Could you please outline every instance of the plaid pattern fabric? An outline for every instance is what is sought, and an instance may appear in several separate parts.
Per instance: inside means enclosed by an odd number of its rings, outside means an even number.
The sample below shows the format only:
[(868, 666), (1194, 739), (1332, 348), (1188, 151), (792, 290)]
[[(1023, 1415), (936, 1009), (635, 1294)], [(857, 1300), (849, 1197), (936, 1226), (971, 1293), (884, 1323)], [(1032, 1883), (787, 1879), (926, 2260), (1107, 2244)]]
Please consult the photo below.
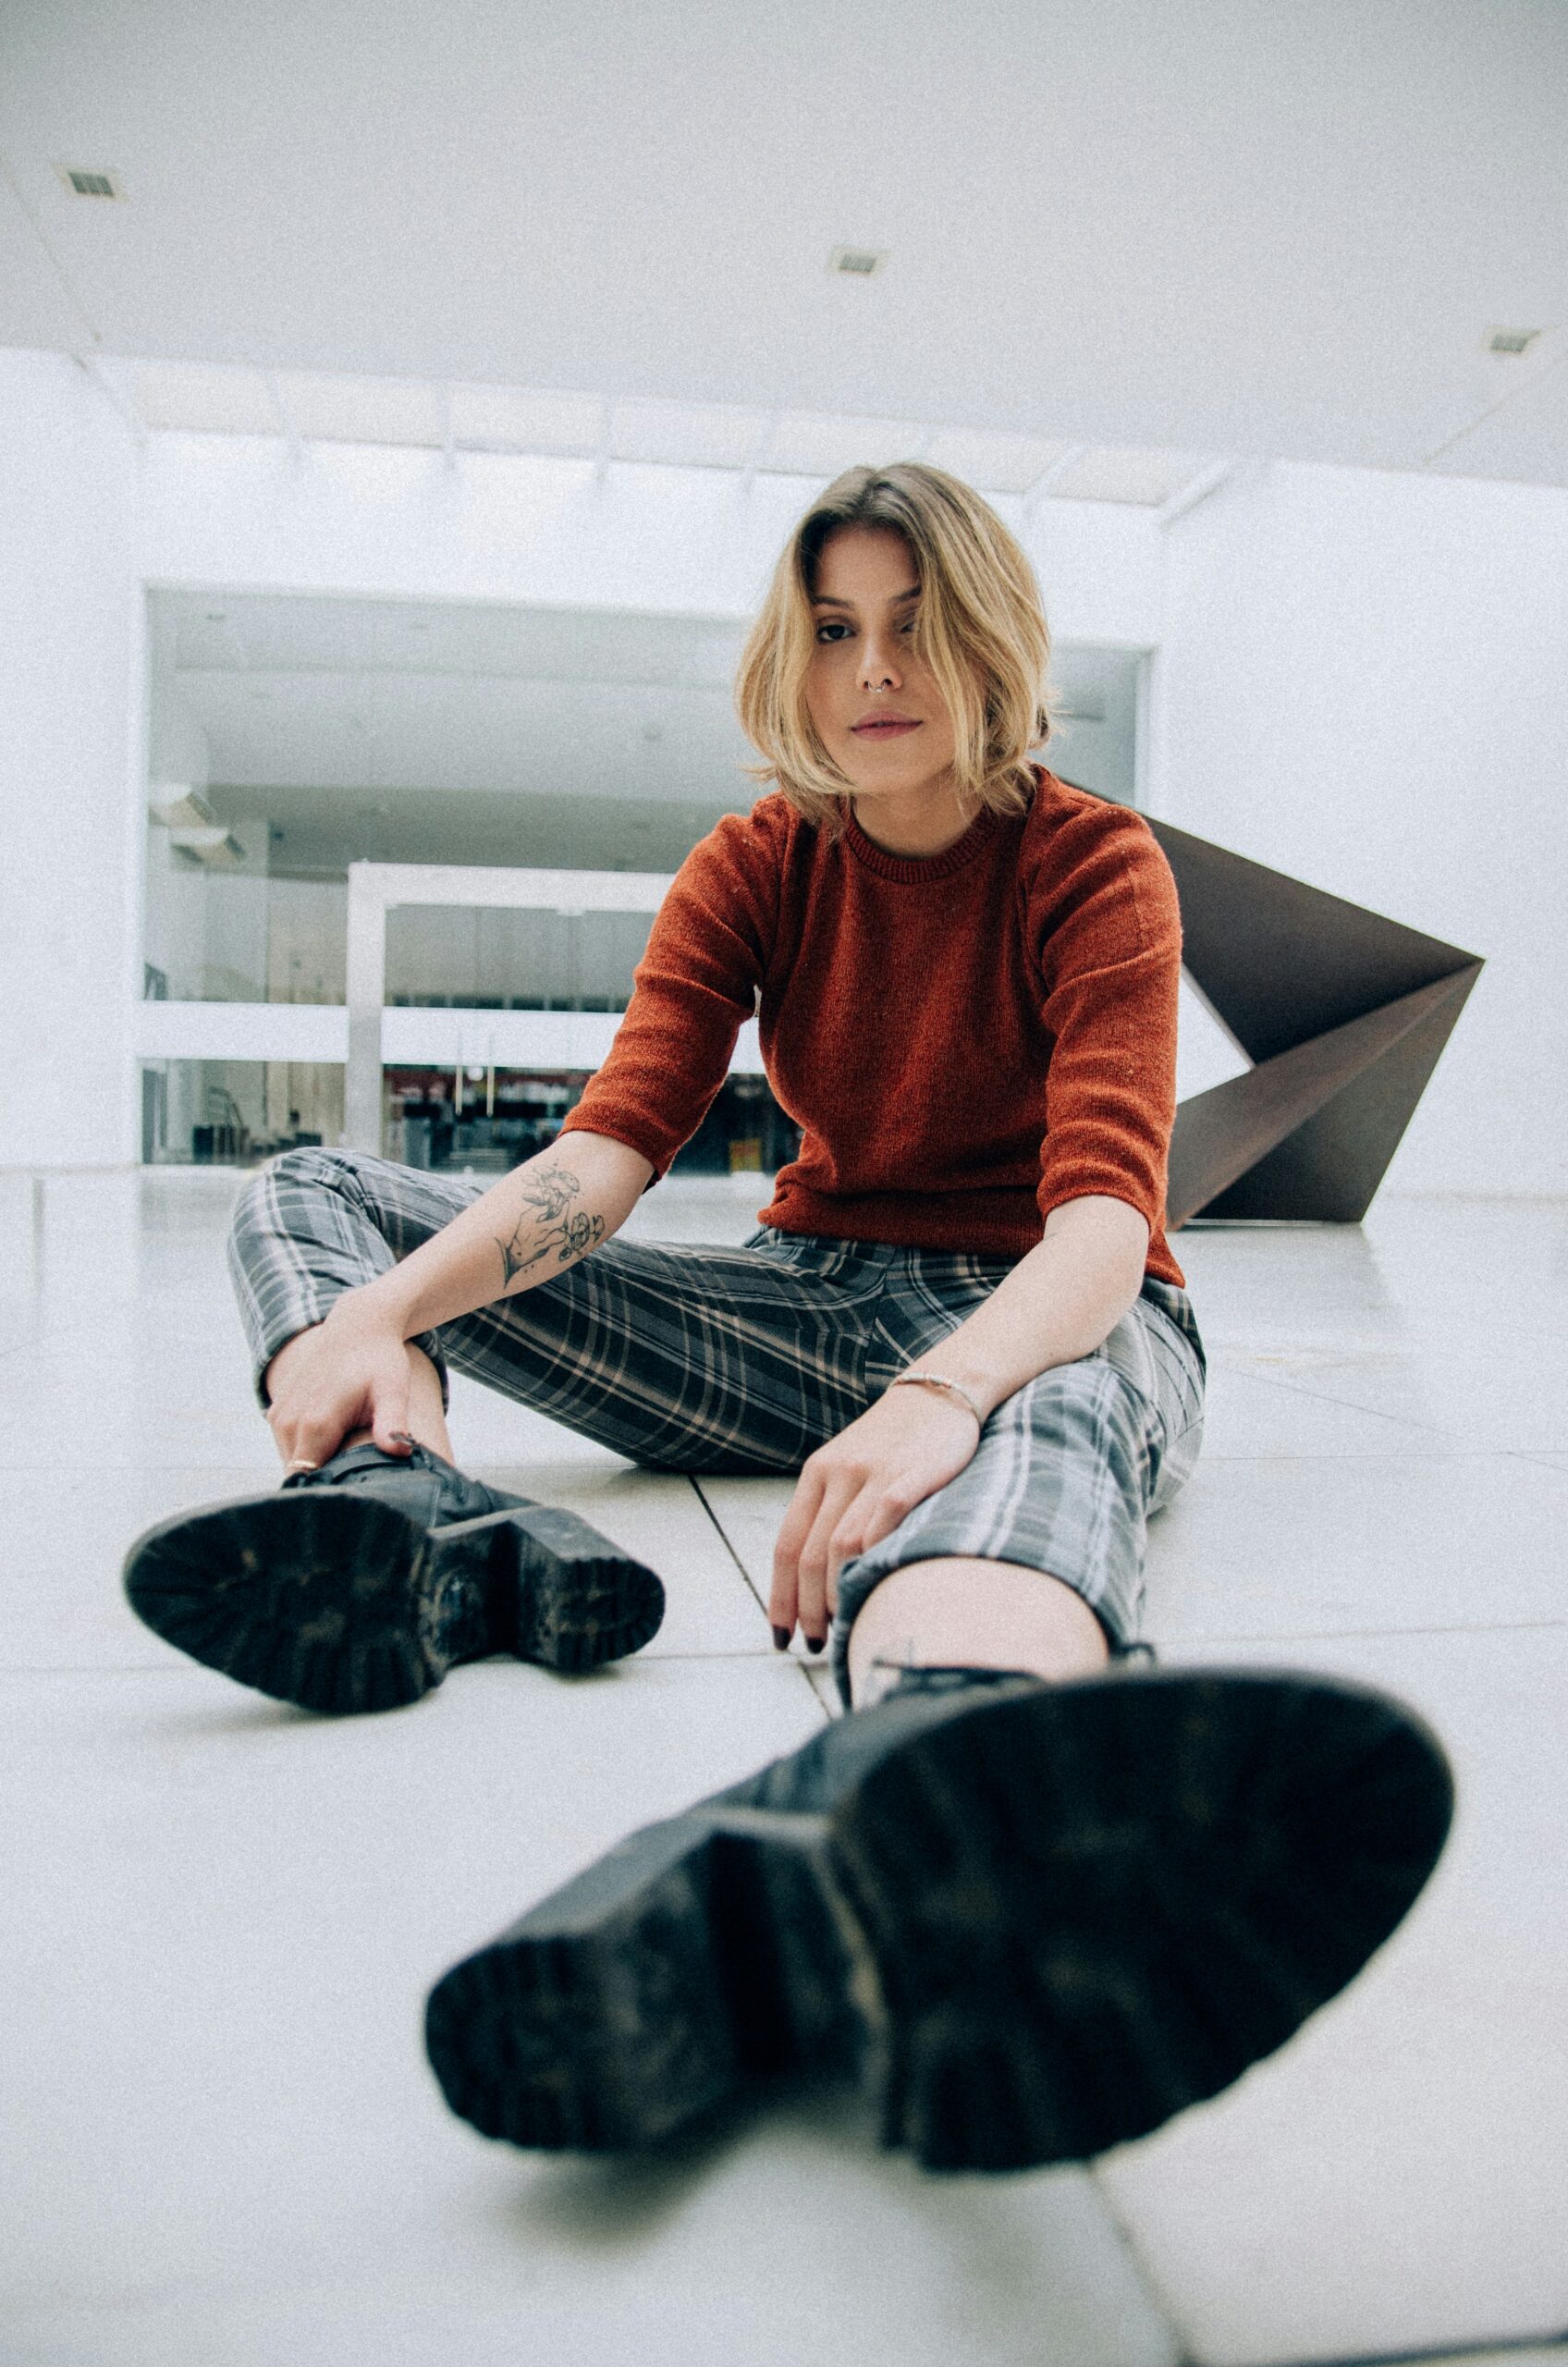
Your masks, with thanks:
[[(609, 1239), (565, 1272), (420, 1338), (443, 1377), (450, 1365), (647, 1467), (713, 1474), (790, 1474), (983, 1303), (1015, 1261), (1007, 1257), (784, 1233), (763, 1226), (741, 1247)], [(1146, 1516), (1170, 1500), (1193, 1466), (1201, 1439), (1205, 1355), (1185, 1293), (1155, 1279), (1093, 1355), (1039, 1375), (994, 1411), (970, 1466), (841, 1573), (832, 1656), (843, 1691), (848, 1628), (867, 1594), (894, 1567), (939, 1555), (974, 1555), (1047, 1570), (1083, 1594), (1120, 1650), (1137, 1634)], [(229, 1259), (258, 1375), (289, 1337), (325, 1316), (337, 1294), (386, 1270), (439, 1229), (485, 1188), (356, 1153), (302, 1149), (271, 1161), (239, 1197)]]

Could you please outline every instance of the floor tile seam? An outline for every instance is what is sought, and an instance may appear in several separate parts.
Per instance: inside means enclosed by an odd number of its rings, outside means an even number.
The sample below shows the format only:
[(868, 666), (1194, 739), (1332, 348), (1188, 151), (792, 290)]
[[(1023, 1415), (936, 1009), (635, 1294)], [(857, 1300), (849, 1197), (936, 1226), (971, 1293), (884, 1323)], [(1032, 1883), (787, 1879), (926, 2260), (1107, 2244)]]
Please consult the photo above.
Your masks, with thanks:
[(1487, 1447), (1465, 1448), (1445, 1443), (1415, 1445), (1399, 1451), (1378, 1445), (1361, 1452), (1345, 1448), (1316, 1450), (1305, 1448), (1287, 1450), (1272, 1448), (1256, 1453), (1212, 1447), (1206, 1441), (1201, 1452), (1205, 1467), (1219, 1463), (1291, 1462), (1382, 1465), (1433, 1461), (1460, 1463), (1490, 1459), (1550, 1460), (1550, 1450), (1524, 1450)]
[[(1475, 2361), (1481, 2367), (1492, 2360), (1537, 2356), (1543, 2351), (1568, 2352), (1568, 2333), (1554, 2330), (1549, 2334), (1493, 2336), (1404, 2349), (1301, 2356), (1294, 2353), (1286, 2361), (1248, 2360), (1241, 2367), (1464, 2367), (1464, 2362)], [(1182, 2362), (1182, 2367), (1213, 2367), (1213, 2363), (1195, 2356)]]
[[(1480, 1208), (1501, 1205), (1511, 1208), (1533, 1208), (1544, 1205), (1561, 1208), (1568, 1208), (1568, 1194), (1561, 1192), (1529, 1193), (1508, 1191), (1487, 1192), (1469, 1189), (1452, 1190), (1399, 1182), (1379, 1187), (1377, 1209), (1380, 1212), (1413, 1205), (1445, 1208), (1462, 1204)], [(1568, 2338), (1561, 2335), (1553, 2335), (1553, 2341)], [(1373, 1217), (1372, 1223), (1378, 1226), (1379, 1217)], [(207, 1172), (229, 1171), (211, 1169)]]
[[(1159, 1652), (1219, 1650), (1229, 1647), (1395, 1640), (1417, 1637), (1550, 1635), (1568, 1627), (1568, 1618), (1396, 1627), (1320, 1629), (1149, 1637)], [(46, 1681), (165, 1678), (209, 1682), (215, 1672), (146, 1664), (60, 1664), (43, 1666), (12, 1665), (0, 1662), (0, 1684), (18, 1687), (29, 1681)], [(768, 1643), (751, 1646), (641, 1654), (644, 1665), (661, 1667), (706, 1667), (722, 1662), (773, 1666), (781, 1662), (810, 1680), (813, 1664), (798, 1653), (777, 1654)], [(343, 1723), (323, 1717), (321, 1724)], [(289, 1705), (278, 1701), (280, 1712)]]
[(1192, 2338), (1172, 2297), (1144, 2251), (1128, 2215), (1121, 2209), (1103, 2177), (1100, 2162), (1092, 2161), (1084, 2165), (1085, 2178), (1144, 2300), (1171, 2344), (1169, 2367), (1202, 2367)]
[[(1528, 1448), (1462, 1444), (1458, 1435), (1427, 1425), (1399, 1424), (1434, 1441), (1397, 1451), (1373, 1448), (1364, 1453), (1346, 1451), (1280, 1453), (1255, 1455), (1210, 1452), (1206, 1461), (1277, 1461), (1407, 1462), (1418, 1460), (1476, 1460), (1489, 1457), (1550, 1463), (1562, 1451), (1546, 1446)], [(168, 1473), (184, 1470), (199, 1475), (209, 1470), (248, 1478), (242, 1456), (228, 1455), (209, 1463), (182, 1454), (167, 1461), (142, 1453), (115, 1457), (100, 1452), (79, 1458), (53, 1458), (50, 1467), (53, 1472)], [(523, 1474), (528, 1464), (494, 1456), (472, 1457), (468, 1467), (476, 1475), (494, 1473)], [(39, 1474), (38, 1454), (11, 1456), (0, 1451), (0, 1473)], [(1331, 1404), (1375, 1419), (1370, 1409), (1304, 1391), (1320, 1404)], [(276, 1478), (276, 1465), (269, 1463), (255, 1475), (263, 1478)], [(790, 1474), (757, 1474), (758, 1478), (789, 1479)], [(717, 1527), (717, 1515), (704, 1503)], [(648, 1478), (688, 1475), (643, 1475)]]
[(710, 1649), (699, 1646), (685, 1646), (666, 1650), (658, 1649), (656, 1645), (643, 1648), (636, 1657), (648, 1664), (664, 1665), (681, 1662), (704, 1663), (719, 1661), (773, 1661), (785, 1656), (777, 1652), (765, 1630), (762, 1639), (753, 1645), (721, 1645)]
[(1248, 1378), (1267, 1387), (1273, 1387), (1292, 1394), (1308, 1397), (1318, 1403), (1336, 1404), (1359, 1414), (1369, 1419), (1388, 1422), (1401, 1429), (1444, 1438), (1452, 1435), (1442, 1424), (1425, 1421), (1405, 1415), (1392, 1415), (1328, 1391), (1310, 1388), (1298, 1381), (1282, 1380), (1275, 1376), (1245, 1372), (1217, 1360), (1214, 1368), (1235, 1378)]
[(1206, 1649), (1231, 1645), (1276, 1644), (1398, 1639), (1418, 1637), (1476, 1637), (1537, 1633), (1551, 1634), (1568, 1626), (1568, 1619), (1540, 1619), (1506, 1622), (1460, 1623), (1392, 1627), (1294, 1630), (1284, 1633), (1263, 1632), (1149, 1637), (1157, 1650), (1169, 1651), (1200, 1646)]
[(1452, 1343), (1452, 1325), (1446, 1332), (1420, 1347), (1384, 1352), (1305, 1347), (1292, 1351), (1207, 1343), (1209, 1367), (1279, 1386), (1295, 1386), (1297, 1373), (1339, 1369), (1348, 1366), (1363, 1365), (1375, 1368), (1403, 1367), (1428, 1357), (1437, 1358), (1445, 1343)]
[[(18, 1689), (28, 1679), (45, 1680), (69, 1678), (85, 1683), (90, 1681), (126, 1680), (165, 1674), (156, 1664), (90, 1663), (16, 1663), (0, 1660), (0, 1683)], [(645, 1648), (637, 1656), (646, 1665), (659, 1668), (687, 1666), (698, 1668), (717, 1663), (769, 1663), (782, 1657), (766, 1638), (752, 1646), (729, 1645), (709, 1649), (695, 1647), (665, 1651)], [(273, 1700), (279, 1710), (291, 1707), (280, 1698), (256, 1694), (256, 1700)], [(377, 1718), (388, 1713), (378, 1711), (343, 1713), (354, 1720), (366, 1716)], [(307, 1714), (337, 1723), (341, 1722), (337, 1713), (312, 1712)]]
[(1275, 1451), (1255, 1454), (1203, 1453), (1200, 1467), (1215, 1463), (1307, 1462), (1395, 1466), (1422, 1462), (1474, 1463), (1550, 1459), (1554, 1450), (1462, 1445), (1439, 1434), (1437, 1443), (1390, 1452), (1376, 1449), (1364, 1453), (1343, 1450), (1326, 1450), (1320, 1453)]
[[(1510, 1325), (1507, 1337), (1493, 1344), (1479, 1342), (1459, 1316), (1450, 1316), (1440, 1327), (1413, 1342), (1388, 1350), (1305, 1348), (1289, 1352), (1240, 1345), (1206, 1343), (1211, 1367), (1286, 1386), (1298, 1385), (1287, 1368), (1294, 1365), (1307, 1370), (1330, 1370), (1360, 1366), (1388, 1373), (1444, 1362), (1459, 1339), (1465, 1359), (1480, 1367), (1496, 1367), (1502, 1375), (1515, 1368), (1519, 1341), (1519, 1325)], [(1535, 1329), (1530, 1335), (1534, 1343), (1555, 1343), (1561, 1335)]]
[(766, 1602), (704, 1489), (701, 1475), (688, 1475), (691, 1487), (708, 1519), (718, 1535), (725, 1550), (740, 1574), (748, 1590), (766, 1615)]
[[(13, 1665), (0, 1660), (0, 1684), (19, 1684), (28, 1680), (89, 1680), (156, 1677), (210, 1684), (218, 1672), (197, 1665), (187, 1668), (150, 1662), (142, 1664), (59, 1664), (35, 1667)], [(643, 1651), (635, 1657), (643, 1665), (661, 1667), (683, 1665), (704, 1666), (719, 1661), (774, 1665), (781, 1660), (809, 1674), (809, 1664), (799, 1655), (776, 1653), (769, 1641), (759, 1641), (756, 1645), (726, 1647), (711, 1650)], [(366, 1715), (374, 1718), (392, 1713), (373, 1712), (350, 1714), (347, 1720), (321, 1712), (312, 1721), (321, 1724), (362, 1723)], [(247, 1699), (264, 1701), (274, 1698), (247, 1692)], [(290, 1706), (280, 1699), (274, 1704), (281, 1712)], [(497, 1656), (496, 1666), (506, 1666), (507, 1656)], [(535, 1664), (519, 1661), (513, 1664), (521, 1667)]]
[(423, 2273), (404, 2279), (369, 2256), (346, 2276), (328, 2269), (302, 2276), (204, 2275), (199, 2272), (161, 2274), (154, 2284), (105, 2287), (0, 2287), (0, 2322), (7, 2326), (24, 2315), (41, 2323), (68, 2314), (120, 2318), (133, 2313), (155, 2315), (195, 2308), (250, 2311), (276, 2304), (280, 2312), (301, 2303), (332, 2303), (358, 2279), (388, 2301), (423, 2306), (462, 2305), (479, 2300), (482, 2306), (515, 2308), (516, 2292), (499, 2288), (476, 2298), (472, 2282)]
[[(807, 1689), (825, 1726), (834, 1723), (833, 1711), (821, 1697), (813, 1682), (813, 1666), (801, 1657), (793, 1653), (780, 1656), (787, 1659), (789, 1665), (795, 1669)], [(826, 1663), (819, 1662), (815, 1664), (820, 1667)]]
[[(69, 1663), (43, 1667), (14, 1666), (0, 1662), (0, 1683), (34, 1679), (60, 1680), (113, 1677), (153, 1677), (210, 1684), (218, 1672), (195, 1664), (188, 1666), (150, 1662), (145, 1663), (84, 1664)], [(270, 1698), (251, 1694), (251, 1700)]]
[[(53, 1458), (49, 1466), (51, 1472), (67, 1478), (110, 1474), (131, 1475), (188, 1470), (198, 1474), (204, 1470), (247, 1477), (240, 1463), (233, 1457), (211, 1466), (193, 1464), (186, 1458), (165, 1464), (141, 1455), (116, 1460), (100, 1453), (79, 1460)], [(14, 1460), (0, 1454), (0, 1475), (39, 1475), (39, 1458), (37, 1454)], [(255, 1474), (259, 1481), (276, 1478), (276, 1465)]]

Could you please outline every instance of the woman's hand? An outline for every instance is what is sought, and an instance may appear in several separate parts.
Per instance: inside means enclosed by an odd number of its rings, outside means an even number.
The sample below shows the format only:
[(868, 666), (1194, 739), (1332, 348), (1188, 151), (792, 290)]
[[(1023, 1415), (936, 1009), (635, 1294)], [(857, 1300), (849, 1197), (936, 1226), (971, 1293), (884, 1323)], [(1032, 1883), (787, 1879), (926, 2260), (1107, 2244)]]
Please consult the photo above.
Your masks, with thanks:
[(980, 1431), (971, 1412), (945, 1392), (910, 1385), (889, 1390), (836, 1438), (807, 1458), (776, 1544), (769, 1610), (777, 1641), (787, 1643), (797, 1620), (810, 1650), (821, 1650), (836, 1604), (838, 1576), (843, 1563), (887, 1537), (912, 1509), (965, 1468), (977, 1450)]
[(336, 1453), (346, 1437), (359, 1430), (372, 1433), (375, 1444), (391, 1454), (407, 1453), (410, 1381), (410, 1361), (399, 1318), (372, 1296), (368, 1287), (341, 1294), (325, 1320), (291, 1339), (273, 1360), (267, 1371), (268, 1421), (282, 1459), (321, 1465)]

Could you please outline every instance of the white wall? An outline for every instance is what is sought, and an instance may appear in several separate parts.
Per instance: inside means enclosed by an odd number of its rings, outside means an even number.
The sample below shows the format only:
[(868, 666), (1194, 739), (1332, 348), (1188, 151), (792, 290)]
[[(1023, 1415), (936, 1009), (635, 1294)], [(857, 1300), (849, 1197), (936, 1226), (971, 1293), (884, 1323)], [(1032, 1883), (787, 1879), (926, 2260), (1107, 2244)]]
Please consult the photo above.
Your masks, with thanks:
[(136, 927), (142, 825), (143, 606), (135, 582), (133, 437), (80, 366), (62, 355), (0, 350), (0, 1024), (7, 1087), (0, 1134), (0, 1166), (112, 1164), (136, 1156), (136, 1078), (129, 1047), (131, 1004), (141, 987)]
[(1568, 492), (1322, 467), (1280, 465), (1246, 476), (1170, 527), (1166, 621), (1159, 657), (1150, 805), (1161, 817), (1488, 959), (1390, 1170), (1390, 1187), (1530, 1195), (1568, 1191)]

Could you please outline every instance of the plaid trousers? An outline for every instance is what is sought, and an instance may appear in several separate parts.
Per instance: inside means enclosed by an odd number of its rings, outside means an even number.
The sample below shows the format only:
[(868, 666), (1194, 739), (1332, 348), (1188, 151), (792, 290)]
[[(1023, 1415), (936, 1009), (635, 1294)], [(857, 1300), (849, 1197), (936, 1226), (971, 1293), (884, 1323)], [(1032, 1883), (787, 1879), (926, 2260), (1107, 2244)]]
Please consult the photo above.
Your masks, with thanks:
[[(446, 1383), (448, 1365), (652, 1469), (712, 1474), (790, 1474), (980, 1306), (1015, 1261), (1005, 1257), (790, 1233), (762, 1226), (741, 1247), (609, 1239), (567, 1270), (418, 1338)], [(979, 1556), (1041, 1569), (1074, 1588), (1097, 1614), (1115, 1652), (1133, 1643), (1141, 1615), (1145, 1524), (1189, 1476), (1202, 1438), (1205, 1365), (1202, 1343), (1185, 1293), (1148, 1278), (1137, 1301), (1094, 1354), (1033, 1379), (992, 1411), (972, 1463), (840, 1572), (832, 1662), (846, 1700), (848, 1629), (874, 1586), (899, 1565), (938, 1556)], [(336, 1295), (392, 1268), (479, 1196), (484, 1186), (351, 1152), (300, 1148), (272, 1160), (240, 1194), (230, 1240), (230, 1264), (258, 1377), (287, 1340), (326, 1315)]]

